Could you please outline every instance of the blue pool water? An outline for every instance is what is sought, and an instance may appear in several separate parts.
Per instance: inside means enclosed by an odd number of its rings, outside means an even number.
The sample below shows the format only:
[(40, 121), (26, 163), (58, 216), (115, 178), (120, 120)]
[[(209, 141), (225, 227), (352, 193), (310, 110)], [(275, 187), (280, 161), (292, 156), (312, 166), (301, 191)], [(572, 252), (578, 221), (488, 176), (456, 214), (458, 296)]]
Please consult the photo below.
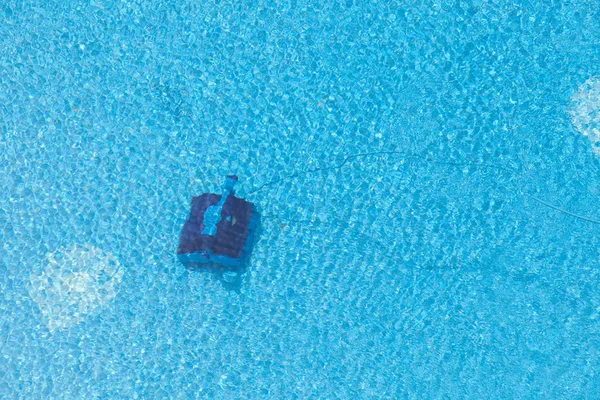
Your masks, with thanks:
[[(141, 0), (29, 1), (5, 0), (0, 7), (0, 398), (405, 399), (600, 398), (600, 226), (553, 208), (600, 221), (600, 162), (590, 141), (600, 100), (584, 95), (588, 137), (573, 122), (573, 99), (584, 84), (600, 74), (600, 13), (597, 1), (562, 2), (466, 1), (411, 2), (373, 1), (147, 1)], [(254, 202), (266, 217), (239, 293), (230, 292), (205, 272), (186, 274), (175, 253), (192, 195), (217, 191), (226, 174), (240, 176), (239, 194)], [(288, 176), (281, 182), (254, 192), (262, 184)]]

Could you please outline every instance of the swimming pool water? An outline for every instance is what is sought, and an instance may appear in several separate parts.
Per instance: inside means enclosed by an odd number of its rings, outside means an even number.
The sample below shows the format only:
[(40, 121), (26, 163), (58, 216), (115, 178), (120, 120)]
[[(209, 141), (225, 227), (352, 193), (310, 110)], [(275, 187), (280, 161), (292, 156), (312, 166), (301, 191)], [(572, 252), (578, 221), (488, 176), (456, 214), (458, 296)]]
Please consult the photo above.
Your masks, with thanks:
[[(593, 88), (600, 74), (600, 12), (596, 2), (422, 1), (134, 1), (92, 0), (66, 2), (6, 0), (0, 9), (0, 398), (196, 398), (251, 399), (598, 398), (600, 359), (599, 225), (561, 211), (599, 221), (600, 165), (594, 146), (600, 102)], [(217, 191), (225, 175), (234, 173), (241, 178), (238, 193), (256, 204), (266, 218), (239, 293), (229, 292), (207, 273), (186, 273), (174, 254), (192, 196)], [(280, 183), (254, 190), (281, 177)]]

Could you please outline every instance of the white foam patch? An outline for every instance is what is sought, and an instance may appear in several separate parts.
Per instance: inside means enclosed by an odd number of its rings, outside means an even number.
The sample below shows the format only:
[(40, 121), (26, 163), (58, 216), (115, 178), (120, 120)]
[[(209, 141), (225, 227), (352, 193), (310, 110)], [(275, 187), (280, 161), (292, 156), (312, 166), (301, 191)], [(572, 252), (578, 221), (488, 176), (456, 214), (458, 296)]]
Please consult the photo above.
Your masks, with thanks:
[(573, 118), (572, 121), (577, 130), (589, 138), (592, 144), (593, 150), (595, 154), (600, 155), (600, 77), (594, 77), (585, 82), (572, 97), (573, 105), (570, 113)]
[(52, 332), (58, 329), (68, 328), (83, 321), (86, 316), (96, 314), (116, 296), (125, 271), (114, 256), (90, 245), (83, 245), (75, 244), (69, 247), (60, 248), (46, 256), (45, 263), (41, 272), (36, 271), (30, 277), (29, 295), (38, 304), (48, 328)]

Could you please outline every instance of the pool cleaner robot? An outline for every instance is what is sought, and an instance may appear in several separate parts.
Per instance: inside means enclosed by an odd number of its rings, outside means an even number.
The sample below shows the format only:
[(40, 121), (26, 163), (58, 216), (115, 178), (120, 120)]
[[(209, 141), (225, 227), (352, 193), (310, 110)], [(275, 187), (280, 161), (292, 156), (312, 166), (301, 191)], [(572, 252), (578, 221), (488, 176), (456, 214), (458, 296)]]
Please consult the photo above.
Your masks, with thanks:
[(190, 270), (204, 269), (215, 272), (220, 276), (226, 272), (242, 273), (245, 268), (251, 254), (260, 220), (260, 216), (254, 204), (235, 196), (234, 189), (239, 177), (233, 175), (229, 175), (224, 183), (222, 195), (207, 193), (193, 198), (190, 215), (183, 227), (180, 237), (180, 243), (177, 252), (179, 260)]

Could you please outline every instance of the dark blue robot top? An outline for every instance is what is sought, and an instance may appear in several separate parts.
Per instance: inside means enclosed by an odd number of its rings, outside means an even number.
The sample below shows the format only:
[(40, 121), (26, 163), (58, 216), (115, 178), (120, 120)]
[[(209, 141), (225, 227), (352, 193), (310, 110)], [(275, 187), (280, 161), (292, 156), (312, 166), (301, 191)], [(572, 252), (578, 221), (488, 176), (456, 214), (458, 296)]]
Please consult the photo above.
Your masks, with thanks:
[(252, 249), (255, 231), (258, 226), (260, 217), (253, 204), (235, 196), (233, 189), (238, 180), (237, 176), (229, 175), (224, 183), (222, 195), (208, 193), (193, 198), (190, 216), (184, 225), (180, 237), (180, 244), (177, 252), (179, 260), (188, 268), (193, 269), (200, 268), (226, 270), (242, 270), (249, 258)]

